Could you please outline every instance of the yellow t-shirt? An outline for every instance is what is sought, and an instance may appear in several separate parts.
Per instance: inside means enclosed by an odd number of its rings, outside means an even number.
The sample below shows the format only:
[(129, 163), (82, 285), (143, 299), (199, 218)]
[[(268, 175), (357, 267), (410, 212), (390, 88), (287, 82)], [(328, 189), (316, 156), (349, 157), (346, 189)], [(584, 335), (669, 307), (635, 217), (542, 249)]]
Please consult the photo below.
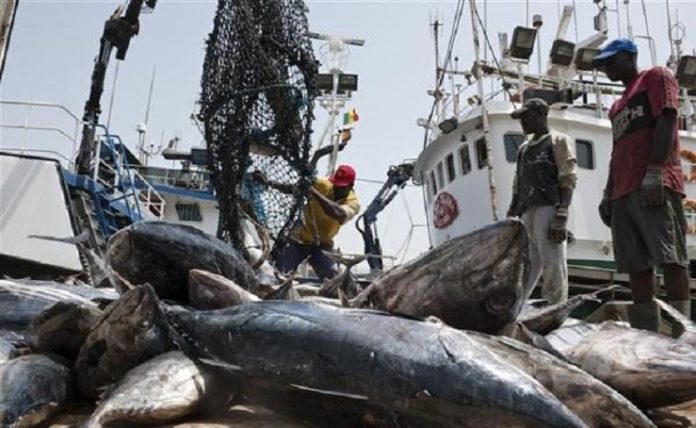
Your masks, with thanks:
[[(333, 239), (339, 231), (341, 226), (351, 220), (360, 211), (360, 203), (355, 193), (352, 189), (346, 198), (335, 201), (346, 213), (345, 221), (342, 223), (326, 214), (322, 207), (316, 199), (310, 196), (304, 210), (302, 223), (294, 233), (294, 237), (299, 243), (311, 245), (319, 243), (323, 246), (329, 247), (333, 247)], [(327, 178), (319, 178), (314, 182), (313, 187), (323, 195), (332, 200), (333, 200), (333, 185)]]

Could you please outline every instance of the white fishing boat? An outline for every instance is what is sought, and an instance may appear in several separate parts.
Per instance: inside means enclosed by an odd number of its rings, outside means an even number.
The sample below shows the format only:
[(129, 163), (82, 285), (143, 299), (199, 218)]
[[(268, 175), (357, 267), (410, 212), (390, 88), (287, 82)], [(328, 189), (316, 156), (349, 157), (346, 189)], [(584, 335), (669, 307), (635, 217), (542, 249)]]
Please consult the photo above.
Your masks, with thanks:
[[(423, 188), (431, 245), (437, 246), (454, 237), (470, 232), (505, 216), (510, 203), (518, 147), (525, 139), (518, 121), (509, 116), (525, 98), (542, 97), (550, 104), (549, 127), (574, 139), (578, 170), (578, 181), (571, 207), (568, 225), (576, 240), (568, 247), (568, 260), (571, 276), (609, 280), (614, 278), (615, 269), (610, 230), (602, 224), (597, 209), (605, 186), (612, 147), (611, 124), (607, 117), (608, 109), (624, 88), (591, 69), (591, 59), (608, 37), (606, 4), (599, 2), (598, 14), (594, 19), (596, 34), (575, 44), (564, 40), (574, 9), (566, 5), (559, 25), (546, 72), (540, 75), (528, 71), (529, 60), (535, 47), (535, 32), (541, 24), (541, 17), (535, 15), (533, 27), (516, 27), (509, 45), (505, 34), (500, 35), (501, 46), (497, 53), (491, 49), (488, 61), (482, 61), (479, 46), (489, 39), (486, 28), (479, 28), (480, 16), (476, 2), (470, 1), (476, 66), (463, 72), (438, 64), (438, 86), (431, 92), (435, 97), (431, 118), (418, 121), (426, 129), (427, 137), (416, 165), (417, 177)], [(696, 167), (696, 117), (693, 112), (696, 95), (693, 79), (696, 72), (696, 56), (687, 54), (682, 23), (677, 23), (670, 29), (673, 51), (659, 64), (666, 64), (677, 76), (681, 84), (679, 123), (687, 197), (684, 202), (689, 226), (687, 245), (690, 259), (696, 259), (696, 215), (692, 209), (696, 194), (696, 183), (691, 173)], [(450, 91), (442, 83), (447, 75), (463, 80)], [(478, 92), (467, 97), (467, 88), (477, 85)], [(491, 92), (484, 92), (488, 87), (499, 88)], [(547, 52), (537, 52), (541, 57)]]

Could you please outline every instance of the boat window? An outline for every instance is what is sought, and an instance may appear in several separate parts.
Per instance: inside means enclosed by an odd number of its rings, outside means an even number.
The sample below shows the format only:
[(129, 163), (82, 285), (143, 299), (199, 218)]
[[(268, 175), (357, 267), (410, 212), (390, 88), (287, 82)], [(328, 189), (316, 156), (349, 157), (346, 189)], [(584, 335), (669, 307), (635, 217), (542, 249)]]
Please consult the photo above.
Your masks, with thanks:
[(462, 176), (468, 174), (471, 170), (471, 161), (470, 156), (469, 145), (465, 144), (459, 151), (460, 163)]
[(478, 168), (481, 169), (487, 166), (488, 162), (486, 146), (485, 138), (482, 137), (476, 141), (476, 148), (478, 164)]
[(504, 136), (504, 144), (506, 160), (512, 163), (516, 163), (518, 150), (525, 140), (526, 139), (524, 135), (520, 133), (506, 133)]
[(576, 153), (577, 165), (582, 168), (589, 169), (594, 169), (593, 145), (592, 141), (580, 139), (576, 139)]
[(435, 179), (434, 173), (432, 170), (429, 174), (429, 180), (431, 189), (431, 193), (432, 195), (436, 195), (438, 191), (437, 183)]
[(444, 180), (444, 169), (442, 161), (437, 164), (437, 183), (439, 188), (441, 189), (443, 188), (445, 183)]
[(175, 206), (178, 217), (180, 221), (202, 222), (202, 216), (200, 210), (199, 204), (190, 204), (176, 203)]
[(448, 181), (451, 182), (455, 179), (455, 173), (454, 156), (453, 154), (449, 154), (446, 158), (447, 173)]

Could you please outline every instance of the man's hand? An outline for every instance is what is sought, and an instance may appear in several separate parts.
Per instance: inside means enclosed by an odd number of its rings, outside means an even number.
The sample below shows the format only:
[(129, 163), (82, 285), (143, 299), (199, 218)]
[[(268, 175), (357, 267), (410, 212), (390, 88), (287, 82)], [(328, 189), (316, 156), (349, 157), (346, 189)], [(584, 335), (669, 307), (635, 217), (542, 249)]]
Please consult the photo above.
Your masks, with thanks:
[(548, 239), (553, 242), (559, 244), (565, 241), (567, 237), (567, 232), (566, 228), (568, 215), (568, 211), (567, 208), (558, 207), (553, 219), (551, 221), (548, 231)]
[(640, 196), (641, 203), (645, 207), (656, 207), (664, 204), (665, 200), (662, 178), (662, 169), (658, 166), (648, 166), (646, 174), (641, 183)]
[(260, 171), (259, 170), (255, 170), (251, 175), (253, 180), (254, 180), (262, 184), (268, 184), (268, 181), (264, 174)]
[(609, 193), (605, 189), (603, 197), (598, 208), (601, 220), (607, 227), (611, 227), (611, 202)]

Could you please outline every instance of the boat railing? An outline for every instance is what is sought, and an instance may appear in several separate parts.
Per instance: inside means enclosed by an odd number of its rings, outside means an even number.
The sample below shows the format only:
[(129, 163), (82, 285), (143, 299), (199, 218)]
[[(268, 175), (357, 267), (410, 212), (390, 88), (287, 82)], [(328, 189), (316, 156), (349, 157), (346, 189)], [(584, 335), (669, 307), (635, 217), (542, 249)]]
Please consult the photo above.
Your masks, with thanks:
[[(57, 156), (61, 162), (65, 162), (67, 168), (72, 168), (79, 143), (80, 130), (84, 122), (80, 118), (64, 105), (50, 102), (19, 100), (0, 100), (2, 115), (0, 119), (0, 129), (16, 130), (21, 132), (20, 142), (13, 147), (5, 147), (8, 138), (3, 138), (1, 150), (16, 152), (21, 154), (28, 153), (39, 153)], [(30, 131), (35, 131), (57, 134), (69, 142), (69, 151), (41, 149), (29, 147), (30, 137)], [(15, 120), (7, 120), (5, 116), (10, 116), (13, 109), (19, 109), (19, 114), (15, 114)], [(57, 124), (62, 121), (69, 124), (61, 126)], [(52, 113), (50, 121), (46, 116)], [(37, 115), (41, 115), (43, 119), (37, 119)]]
[(189, 190), (202, 191), (210, 191), (210, 176), (209, 172), (200, 170), (190, 170), (176, 169), (138, 165), (129, 165), (130, 168), (137, 171), (147, 181), (155, 185), (159, 185), (175, 187)]
[[(128, 215), (132, 217), (131, 209), (135, 212), (138, 217), (154, 220), (161, 220), (164, 216), (164, 209), (165, 203), (164, 199), (148, 181), (125, 161), (126, 157), (125, 146), (118, 135), (111, 135), (105, 127), (99, 126), (105, 133), (96, 140), (96, 152), (99, 156), (95, 156), (93, 168), (93, 179), (107, 188), (119, 189), (121, 195), (118, 199), (124, 199), (128, 210)], [(102, 156), (102, 145), (107, 148), (107, 157)]]

